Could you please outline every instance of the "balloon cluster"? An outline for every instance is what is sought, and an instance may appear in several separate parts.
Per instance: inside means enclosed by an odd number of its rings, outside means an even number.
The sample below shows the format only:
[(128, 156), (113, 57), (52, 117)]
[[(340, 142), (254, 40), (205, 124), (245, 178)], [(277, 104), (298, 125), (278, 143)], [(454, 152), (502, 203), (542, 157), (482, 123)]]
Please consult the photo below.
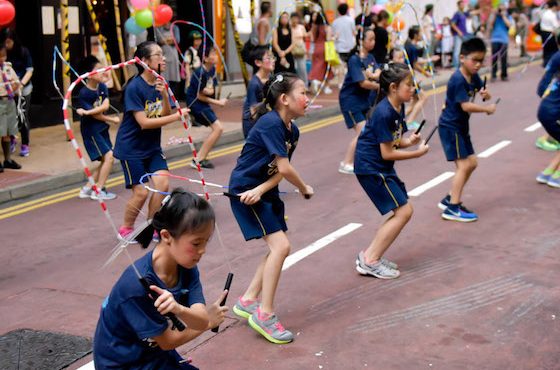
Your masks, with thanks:
[(15, 9), (12, 3), (6, 0), (1, 0), (0, 3), (0, 26), (6, 26), (10, 24), (13, 20), (15, 16)]
[(375, 4), (372, 7), (371, 11), (376, 14), (380, 12), (381, 10), (385, 10), (389, 15), (388, 22), (394, 30), (399, 32), (403, 31), (406, 26), (401, 17), (395, 16), (402, 8), (406, 2), (403, 0), (377, 0)]
[(173, 14), (173, 10), (169, 5), (163, 4), (159, 5), (159, 0), (152, 1), (148, 0), (129, 0), (134, 10), (131, 17), (125, 22), (125, 28), (127, 32), (136, 35), (142, 33), (145, 29), (153, 26), (157, 27), (162, 26), (171, 21)]
[(543, 0), (524, 0), (523, 3), (526, 6), (533, 6), (531, 5), (538, 6), (542, 6), (545, 1)]

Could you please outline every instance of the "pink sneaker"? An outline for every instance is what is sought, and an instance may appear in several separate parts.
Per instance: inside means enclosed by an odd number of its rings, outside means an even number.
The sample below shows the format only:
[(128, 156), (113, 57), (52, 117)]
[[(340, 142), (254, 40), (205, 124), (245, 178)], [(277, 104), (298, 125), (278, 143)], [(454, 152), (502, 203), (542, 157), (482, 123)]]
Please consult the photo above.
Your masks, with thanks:
[(118, 231), (121, 238), (124, 240), (128, 241), (129, 244), (134, 244), (139, 243), (134, 239), (130, 240), (129, 238), (132, 233), (133, 233), (134, 229), (134, 228), (129, 227), (121, 226)]

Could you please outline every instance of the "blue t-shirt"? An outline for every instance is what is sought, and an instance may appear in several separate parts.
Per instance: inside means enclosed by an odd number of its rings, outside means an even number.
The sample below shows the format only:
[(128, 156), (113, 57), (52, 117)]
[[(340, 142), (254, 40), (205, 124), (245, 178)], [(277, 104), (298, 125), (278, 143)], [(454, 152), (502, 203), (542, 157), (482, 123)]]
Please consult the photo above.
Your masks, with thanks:
[[(101, 105), (105, 99), (108, 99), (109, 95), (107, 86), (101, 82), (95, 91), (86, 86), (82, 86), (78, 95), (77, 107), (87, 110), (90, 110)], [(85, 115), (80, 117), (80, 129), (83, 137), (86, 136), (92, 136), (95, 134), (109, 129), (109, 125), (105, 122), (97, 119), (90, 115)]]
[(189, 87), (188, 87), (186, 95), (186, 100), (187, 104), (193, 112), (201, 111), (210, 107), (208, 103), (202, 102), (197, 99), (198, 93), (202, 93), (202, 90), (207, 87), (213, 87), (217, 86), (216, 71), (215, 67), (213, 67), (207, 71), (202, 65), (201, 67), (192, 72), (192, 74)]
[(372, 90), (365, 89), (360, 87), (360, 83), (366, 79), (364, 72), (369, 69), (372, 73), (378, 66), (373, 55), (368, 53), (367, 58), (360, 58), (358, 54), (353, 54), (348, 60), (347, 66), (348, 70), (339, 94), (339, 101), (342, 112), (360, 112), (367, 111), (376, 97), (376, 93), (373, 89), (373, 96), (371, 96)]
[(537, 92), (542, 98), (539, 111), (541, 115), (544, 115), (544, 118), (548, 118), (549, 122), (554, 122), (560, 119), (560, 51), (557, 51), (550, 59), (546, 66), (544, 75), (539, 83)]
[[(491, 37), (491, 42), (495, 43), (499, 43), (508, 44), (509, 42), (509, 29), (506, 25), (501, 15), (496, 15), (496, 19), (492, 30)], [(513, 22), (512, 16), (506, 16), (509, 22)]]
[[(466, 13), (465, 13), (458, 11), (456, 12), (455, 12), (451, 20), (451, 23), (456, 25), (456, 26), (462, 33), (464, 37), (468, 34), (466, 28), (466, 22), (467, 18)], [(451, 30), (452, 30), (453, 36), (458, 35), (455, 31), (452, 26)]]
[(478, 74), (474, 74), (469, 84), (459, 69), (457, 69), (448, 81), (445, 104), (439, 120), (439, 126), (457, 130), (465, 134), (469, 132), (469, 119), (470, 115), (461, 108), (461, 103), (471, 101), (482, 87), (483, 83)]
[[(160, 118), (163, 110), (163, 97), (155, 88), (155, 86), (148, 84), (141, 76), (137, 76), (130, 81), (126, 87), (124, 93), (124, 113), (122, 122), (118, 130), (114, 150), (114, 156), (119, 159), (124, 160), (149, 158), (155, 154), (161, 152), (161, 128), (151, 129), (142, 129), (134, 117), (133, 113), (139, 111), (145, 111), (147, 118)], [(171, 107), (174, 108), (174, 104), (170, 102)]]
[(413, 43), (409, 38), (405, 43), (405, 48), (409, 61), (410, 65), (414, 68), (414, 66), (418, 59), (422, 54), (423, 50), (415, 45)]
[(382, 158), (380, 143), (395, 142), (394, 146), (398, 147), (403, 134), (407, 130), (404, 118), (405, 110), (403, 105), (399, 113), (395, 110), (387, 98), (384, 98), (377, 106), (373, 114), (367, 121), (358, 138), (355, 155), (354, 168), (355, 174), (365, 175), (381, 173), (386, 174), (395, 174), (394, 161), (389, 161)]
[[(280, 117), (277, 111), (273, 110), (260, 117), (255, 125), (250, 131), (236, 165), (231, 175), (229, 185), (230, 191), (237, 194), (253, 188), (265, 182), (278, 172), (276, 161), (276, 156), (290, 159), (297, 145), (299, 137), (299, 130), (296, 125), (292, 122), (290, 131)], [(278, 194), (278, 186), (268, 192), (267, 195), (274, 195)]]
[(250, 108), (256, 105), (261, 102), (264, 98), (264, 94), (263, 90), (264, 86), (260, 79), (257, 75), (253, 75), (248, 85), (247, 89), (247, 93), (246, 97), (244, 101), (242, 117), (242, 121), (244, 125), (251, 125), (254, 123), (251, 117), (251, 113)]
[[(178, 356), (175, 350), (167, 351), (162, 350), (151, 338), (161, 335), (170, 325), (170, 321), (159, 313), (143, 288), (131, 265), (123, 273), (102, 305), (100, 316), (95, 333), (93, 346), (94, 362), (97, 369), (117, 368), (136, 369), (151, 369), (174, 368), (168, 364), (176, 364)], [(156, 275), (153, 268), (151, 251), (136, 261), (135, 265), (141, 275), (147, 279), (149, 283), (159, 286), (170, 291), (174, 296), (177, 302), (187, 307), (198, 303), (205, 304), (198, 268), (187, 269), (178, 265), (179, 280), (176, 286), (171, 288), (165, 286), (164, 282)]]

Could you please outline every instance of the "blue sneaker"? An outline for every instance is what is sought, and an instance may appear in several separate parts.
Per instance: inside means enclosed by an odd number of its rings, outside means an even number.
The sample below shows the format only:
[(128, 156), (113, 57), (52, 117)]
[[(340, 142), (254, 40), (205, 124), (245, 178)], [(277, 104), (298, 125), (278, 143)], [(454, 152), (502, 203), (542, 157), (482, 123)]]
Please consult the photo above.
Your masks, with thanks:
[(449, 194), (448, 193), (438, 204), (438, 208), (442, 209), (440, 210), (444, 210), (451, 204), (450, 202), (451, 198)]
[(551, 176), (547, 182), (546, 184), (551, 187), (556, 188), (560, 188), (560, 178), (555, 178)]
[(551, 175), (546, 175), (542, 172), (536, 177), (536, 181), (541, 184), (547, 184), (551, 177)]
[(473, 222), (478, 220), (478, 216), (473, 212), (460, 205), (450, 205), (442, 212), (441, 217), (446, 220), (449, 220), (461, 222)]

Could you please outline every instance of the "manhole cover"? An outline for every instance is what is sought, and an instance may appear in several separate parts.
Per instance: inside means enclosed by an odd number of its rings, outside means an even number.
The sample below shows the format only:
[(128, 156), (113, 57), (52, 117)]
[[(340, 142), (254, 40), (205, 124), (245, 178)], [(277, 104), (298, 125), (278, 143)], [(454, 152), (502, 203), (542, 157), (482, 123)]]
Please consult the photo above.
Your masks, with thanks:
[(17, 369), (21, 370), (28, 369), (38, 370), (43, 369), (48, 370), (61, 369), (66, 367), (88, 354), (92, 351), (92, 343), (90, 339), (76, 336), (44, 331), (39, 331), (27, 329), (19, 329), (0, 336), (0, 369), (7, 370)]

